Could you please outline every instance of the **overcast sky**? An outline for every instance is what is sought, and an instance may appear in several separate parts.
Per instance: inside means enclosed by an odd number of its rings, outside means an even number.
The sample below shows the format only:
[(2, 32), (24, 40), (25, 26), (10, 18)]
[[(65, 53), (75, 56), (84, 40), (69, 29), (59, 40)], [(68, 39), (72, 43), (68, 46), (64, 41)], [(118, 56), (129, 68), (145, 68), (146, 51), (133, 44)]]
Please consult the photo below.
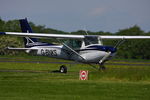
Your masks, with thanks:
[(93, 31), (117, 32), (119, 29), (123, 29), (131, 27), (134, 25), (138, 25), (139, 26), (145, 31), (150, 31), (150, 0), (0, 0), (0, 17), (4, 20), (10, 20), (23, 18), (27, 17), (29, 21), (31, 21), (36, 24), (39, 25), (44, 25), (49, 28), (52, 28), (68, 32), (76, 31), (82, 29)]

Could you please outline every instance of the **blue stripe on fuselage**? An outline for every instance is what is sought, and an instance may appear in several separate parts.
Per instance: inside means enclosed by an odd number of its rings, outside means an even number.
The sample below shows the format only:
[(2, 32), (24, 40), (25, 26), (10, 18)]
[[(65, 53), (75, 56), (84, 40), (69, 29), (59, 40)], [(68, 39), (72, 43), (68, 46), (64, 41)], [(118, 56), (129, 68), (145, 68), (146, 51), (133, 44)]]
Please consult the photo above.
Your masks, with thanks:
[(98, 50), (107, 52), (110, 51), (111, 53), (115, 53), (117, 50), (118, 49), (110, 46), (102, 46), (98, 45), (94, 45), (92, 46), (87, 47), (87, 49)]

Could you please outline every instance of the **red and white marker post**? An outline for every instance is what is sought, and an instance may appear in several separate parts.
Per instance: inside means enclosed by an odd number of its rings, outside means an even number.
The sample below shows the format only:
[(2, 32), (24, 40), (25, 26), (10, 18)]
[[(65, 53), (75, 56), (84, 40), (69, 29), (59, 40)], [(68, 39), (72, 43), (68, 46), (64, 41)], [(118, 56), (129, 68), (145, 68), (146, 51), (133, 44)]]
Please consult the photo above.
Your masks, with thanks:
[(79, 76), (79, 80), (88, 80), (88, 71), (80, 70)]

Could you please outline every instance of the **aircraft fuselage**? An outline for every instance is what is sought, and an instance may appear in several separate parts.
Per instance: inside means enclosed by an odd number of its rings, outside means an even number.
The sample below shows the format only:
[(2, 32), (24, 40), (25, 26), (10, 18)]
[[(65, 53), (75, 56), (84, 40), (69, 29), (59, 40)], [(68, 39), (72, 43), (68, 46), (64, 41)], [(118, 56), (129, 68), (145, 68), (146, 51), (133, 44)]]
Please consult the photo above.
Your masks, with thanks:
[[(108, 54), (108, 52), (100, 50), (100, 49), (93, 48), (87, 47), (83, 49), (74, 50), (80, 55), (78, 55), (76, 54), (70, 50), (65, 48), (63, 45), (57, 46), (59, 45), (54, 45), (50, 46), (35, 46), (30, 48), (36, 48), (37, 50), (38, 51), (34, 51), (35, 56), (36, 55), (43, 56), (47, 56), (53, 58), (58, 58), (62, 59), (71, 60), (79, 62), (88, 63), (99, 63), (99, 62), (104, 56)], [(111, 59), (114, 55), (115, 57), (116, 52), (115, 54), (115, 49), (114, 52), (113, 51), (107, 60)], [(34, 52), (30, 52), (30, 51), (27, 53), (32, 53)], [(98, 48), (98, 45), (97, 46)]]

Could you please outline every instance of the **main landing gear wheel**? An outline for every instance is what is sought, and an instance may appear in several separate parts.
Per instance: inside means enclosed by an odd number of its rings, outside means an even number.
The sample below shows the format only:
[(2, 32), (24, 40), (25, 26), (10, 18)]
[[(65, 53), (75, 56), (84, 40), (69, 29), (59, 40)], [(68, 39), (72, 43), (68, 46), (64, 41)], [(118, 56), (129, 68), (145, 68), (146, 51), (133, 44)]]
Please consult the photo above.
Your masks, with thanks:
[(61, 65), (63, 66), (60, 66), (60, 71), (59, 69), (60, 73), (67, 73), (67, 67), (65, 65)]
[(99, 65), (99, 70), (105, 70), (106, 68), (103, 63)]

